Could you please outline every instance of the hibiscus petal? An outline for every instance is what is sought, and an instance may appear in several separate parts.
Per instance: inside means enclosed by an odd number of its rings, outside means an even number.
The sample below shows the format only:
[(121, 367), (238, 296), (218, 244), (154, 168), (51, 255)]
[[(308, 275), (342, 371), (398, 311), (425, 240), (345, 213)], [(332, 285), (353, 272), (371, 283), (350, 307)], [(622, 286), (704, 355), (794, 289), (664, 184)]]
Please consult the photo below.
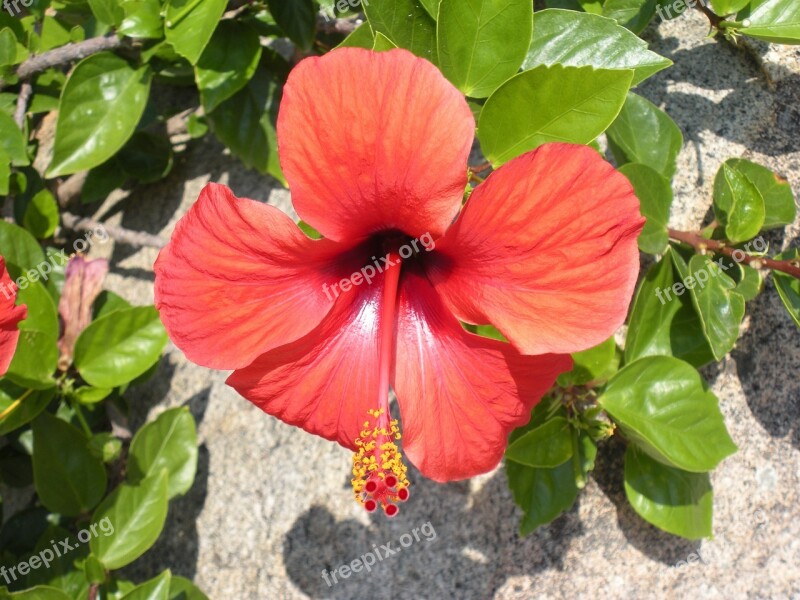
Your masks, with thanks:
[(198, 200), (177, 225), (170, 242), (161, 252), (155, 264), (155, 303), (172, 341), (194, 362), (211, 368), (233, 369), (245, 366), (269, 349), (294, 341), (315, 327), (332, 307), (334, 297), (322, 287), (334, 280), (335, 258), (342, 247), (327, 240), (312, 241), (284, 214), (276, 208), (253, 200), (236, 198), (224, 185), (210, 184), (203, 189)]
[(501, 461), (510, 431), (529, 422), (531, 409), (552, 385), (559, 374), (572, 368), (572, 359), (566, 355), (523, 356), (509, 344), (477, 336), (465, 331), (446, 307), (425, 277), (407, 271), (402, 284), (399, 301), (397, 333), (397, 355), (394, 387), (401, 410), (404, 452), (426, 477), (439, 481), (463, 479), (489, 471)]
[(372, 284), (353, 289), (339, 296), (334, 307), (317, 328), (299, 340), (261, 355), (250, 365), (231, 374), (226, 383), (267, 413), (285, 422), (355, 450), (355, 441), (367, 416), (367, 411), (378, 407), (378, 370), (380, 309), (382, 285), (381, 275)]
[(463, 96), (430, 63), (402, 49), (376, 53), (357, 48), (342, 48), (322, 56), (305, 59), (290, 73), (281, 104), (277, 127), (281, 166), (291, 189), (294, 206), (300, 217), (327, 237), (336, 240), (365, 237), (376, 231), (397, 229), (416, 237), (428, 232), (435, 236), (441, 235), (456, 215), (465, 190), (467, 160), (474, 135), (474, 118)]
[(436, 245), (437, 254), (430, 270), (431, 279), (451, 310), (464, 322), (495, 325), (519, 350), (527, 354), (572, 352), (589, 348), (605, 340), (624, 322), (639, 270), (637, 237), (644, 224), (638, 201), (628, 180), (588, 147), (557, 143), (544, 145), (503, 165), (474, 191), (456, 223)]
[(4, 259), (0, 255), (0, 376), (4, 375), (8, 369), (16, 349), (19, 337), (19, 332), (18, 323), (27, 317), (27, 308), (23, 306), (15, 306), (17, 288), (7, 272)]

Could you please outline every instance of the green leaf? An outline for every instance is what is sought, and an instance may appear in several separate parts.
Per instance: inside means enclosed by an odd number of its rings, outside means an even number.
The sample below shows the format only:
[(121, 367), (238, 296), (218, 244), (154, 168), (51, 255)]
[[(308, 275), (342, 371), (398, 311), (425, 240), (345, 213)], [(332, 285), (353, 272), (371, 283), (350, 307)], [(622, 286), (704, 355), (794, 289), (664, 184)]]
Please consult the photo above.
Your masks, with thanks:
[(128, 175), (137, 179), (142, 183), (151, 183), (162, 179), (171, 171), (173, 164), (173, 151), (169, 139), (164, 135), (158, 135), (143, 131), (137, 131), (120, 151), (116, 158), (118, 163)]
[(618, 370), (619, 362), (618, 350), (614, 338), (612, 337), (596, 346), (583, 351), (572, 354), (574, 366), (572, 370), (559, 376), (557, 381), (560, 386), (565, 387), (577, 385), (584, 385), (590, 382), (605, 381)]
[(76, 516), (92, 509), (102, 498), (106, 490), (107, 480), (104, 466), (88, 449), (88, 441), (81, 431), (69, 424), (44, 412), (33, 423), (34, 448), (33, 455), (33, 466), (36, 491), (42, 504), (50, 510), (68, 516)]
[(16, 37), (11, 29), (7, 27), (0, 30), (0, 67), (15, 65), (17, 62), (17, 41)]
[(375, 36), (373, 45), (372, 50), (376, 52), (380, 52), (390, 50), (397, 48), (395, 44), (385, 36), (382, 33), (378, 32)]
[(11, 277), (19, 277), (21, 270), (34, 269), (45, 261), (45, 255), (41, 247), (34, 237), (26, 230), (18, 226), (0, 219), (0, 248), (2, 248), (2, 255), (5, 259), (6, 263), (18, 267)]
[(181, 577), (174, 576), (171, 580), (169, 592), (169, 600), (209, 600), (207, 596), (200, 590), (188, 579)]
[[(568, 461), (554, 468), (544, 469), (530, 467), (511, 461), (506, 461), (506, 471), (510, 488), (516, 504), (523, 510), (524, 514), (520, 527), (520, 535), (528, 535), (541, 525), (548, 524), (574, 504), (579, 491), (576, 481), (573, 462)], [(580, 456), (580, 467), (584, 470), (584, 474), (593, 468), (597, 448), (589, 436), (583, 435), (580, 440), (579, 450)]]
[(116, 27), (120, 26), (125, 16), (125, 12), (120, 4), (115, 0), (88, 0), (89, 5), (93, 14), (98, 21), (107, 25)]
[(569, 460), (572, 456), (571, 428), (569, 423), (564, 417), (556, 417), (533, 429), (520, 437), (508, 446), (505, 455), (507, 459), (527, 466), (541, 468), (554, 468)]
[(644, 280), (641, 284), (635, 298), (626, 336), (624, 357), (625, 363), (630, 363), (641, 357), (657, 355), (673, 355), (697, 367), (703, 366), (715, 358), (703, 333), (700, 321), (689, 295), (677, 294), (674, 287), (676, 283), (674, 269), (675, 249), (668, 249), (663, 258), (649, 269)]
[(229, 20), (221, 22), (199, 60), (195, 68), (195, 77), (206, 113), (210, 113), (222, 102), (241, 90), (254, 75), (262, 55), (259, 34), (252, 28), (236, 21)]
[(93, 436), (90, 441), (88, 446), (93, 455), (105, 463), (112, 463), (119, 459), (122, 448), (122, 441), (109, 432), (102, 432)]
[(689, 270), (688, 275), (684, 277), (684, 286), (689, 289), (695, 307), (700, 318), (702, 328), (716, 360), (721, 360), (734, 346), (738, 338), (740, 325), (745, 313), (745, 300), (735, 289), (735, 284), (731, 278), (722, 272), (721, 267), (707, 256), (696, 255), (691, 258), (688, 266)]
[(276, 22), (292, 41), (303, 50), (310, 50), (316, 34), (316, 10), (312, 0), (267, 0), (269, 9)]
[(128, 468), (128, 480), (134, 484), (166, 468), (169, 477), (168, 490), (169, 498), (185, 494), (190, 489), (195, 477), (198, 456), (195, 423), (191, 413), (185, 408), (176, 408), (165, 411), (153, 422), (146, 425), (136, 433), (130, 446)]
[(131, 304), (125, 299), (111, 291), (105, 290), (98, 295), (94, 303), (93, 310), (93, 321), (118, 310), (132, 308)]
[(669, 116), (643, 97), (630, 92), (619, 115), (607, 132), (610, 148), (619, 165), (630, 162), (640, 163), (649, 166), (668, 179), (675, 175), (677, 158), (683, 144), (683, 137), (679, 128)]
[(363, 8), (373, 32), (383, 34), (399, 47), (408, 49), (415, 54), (437, 65), (436, 44), (436, 23), (418, 0), (370, 0), (364, 3)]
[(26, 166), (30, 164), (30, 160), (27, 153), (27, 144), (26, 137), (17, 125), (12, 117), (0, 111), (0, 150), (11, 160), (11, 164), (15, 166)]
[(166, 13), (166, 39), (174, 48), (177, 53), (184, 57), (193, 65), (197, 63), (214, 32), (227, 6), (227, 0), (169, 0)]
[(108, 388), (98, 388), (90, 386), (81, 386), (74, 390), (72, 395), (76, 401), (82, 404), (87, 405), (95, 404), (102, 401), (112, 393), (114, 389)]
[(275, 69), (268, 70), (262, 65), (247, 86), (208, 115), (209, 123), (214, 133), (247, 167), (255, 169), (262, 173), (268, 173), (285, 184), (277, 155), (277, 139), (275, 127), (282, 89), (281, 85), (275, 76)]
[(92, 521), (99, 524), (105, 518), (113, 527), (113, 533), (107, 536), (95, 536), (90, 539), (90, 549), (103, 563), (109, 569), (118, 569), (132, 562), (150, 548), (157, 540), (164, 525), (168, 508), (167, 485), (167, 472), (162, 472), (141, 482), (138, 486), (123, 484), (117, 487), (98, 507), (93, 514)]
[(748, 302), (755, 298), (762, 291), (764, 282), (761, 273), (757, 270), (747, 265), (740, 263), (736, 263), (738, 271), (737, 281), (735, 291), (743, 297), (746, 302)]
[(138, 586), (123, 596), (121, 600), (169, 600), (170, 594), (171, 572), (168, 570), (151, 580)]
[(45, 51), (68, 44), (71, 41), (69, 27), (68, 25), (49, 15), (45, 15), (42, 24), (39, 51)]
[(95, 583), (100, 584), (106, 582), (106, 574), (105, 569), (101, 562), (93, 555), (89, 555), (84, 562), (84, 573), (87, 580), (91, 583)]
[(360, 25), (341, 42), (338, 47), (358, 47), (368, 49), (372, 49), (374, 45), (374, 36), (369, 22), (365, 22)]
[[(764, 229), (779, 227), (793, 223), (797, 213), (795, 201), (791, 186), (786, 179), (762, 166), (745, 159), (729, 159), (724, 164), (745, 176), (759, 191), (764, 201), (765, 209)], [(717, 177), (723, 176), (718, 172)]]
[(115, 157), (99, 166), (90, 170), (81, 192), (81, 203), (88, 204), (104, 200), (116, 189), (120, 187), (125, 183), (127, 176), (124, 170), (115, 156)]
[(431, 17), (436, 21), (438, 14), (441, 0), (420, 0), (420, 2)]
[(673, 197), (670, 181), (649, 166), (638, 163), (629, 163), (622, 166), (619, 170), (630, 181), (639, 200), (642, 214), (646, 217), (646, 223), (638, 239), (639, 250), (651, 254), (663, 254), (669, 244), (668, 223)]
[(605, 0), (603, 7), (603, 15), (616, 21), (623, 26), (638, 34), (645, 29), (655, 14), (656, 10), (656, 0)]
[(719, 170), (715, 179), (714, 190), (714, 210), (716, 218), (725, 228), (726, 236), (731, 242), (736, 243), (750, 239), (756, 236), (763, 226), (766, 216), (764, 199), (755, 185), (742, 173), (725, 162)]
[(48, 332), (22, 329), (20, 333), (17, 349), (6, 373), (6, 377), (21, 386), (41, 390), (50, 388), (55, 384), (52, 376), (56, 369), (58, 358), (57, 337)]
[(130, 66), (127, 61), (109, 52), (103, 52), (89, 57), (80, 62), (67, 80), (60, 100), (53, 159), (48, 172), (47, 178), (70, 174), (100, 165), (117, 153), (132, 135), (144, 111), (150, 91), (151, 72), (147, 66), (135, 69)]
[(37, 390), (25, 389), (15, 385), (7, 379), (0, 379), (0, 418), (0, 435), (5, 435), (27, 424), (35, 418), (44, 410), (55, 395), (55, 387), (43, 390)]
[[(783, 304), (794, 322), (800, 328), (800, 280), (787, 274), (773, 270), (773, 281)], [(800, 250), (794, 248), (776, 256), (775, 260), (793, 260), (800, 266)]]
[(540, 65), (587, 66), (605, 69), (634, 69), (632, 85), (636, 85), (656, 73), (672, 65), (672, 61), (649, 50), (646, 42), (611, 19), (592, 14), (556, 9), (548, 9), (536, 13), (536, 23), (531, 44), (523, 65), (526, 70)]
[(712, 536), (713, 493), (707, 473), (692, 473), (669, 467), (651, 459), (648, 455), (631, 445), (626, 450), (624, 472), (624, 484), (626, 495), (633, 508), (643, 519), (665, 531), (692, 540)]
[(735, 452), (737, 448), (729, 436), (715, 396), (706, 386), (699, 374), (691, 365), (673, 357), (653, 356), (640, 359), (624, 367), (611, 379), (597, 402), (619, 425), (626, 438), (640, 447), (654, 459), (690, 472), (706, 472), (712, 470), (725, 458)]
[(446, 77), (467, 96), (481, 98), (489, 96), (495, 89), (519, 70), (528, 49), (533, 29), (533, 12), (530, 0), (442, 0), (439, 8), (437, 34), (437, 44), (440, 68)]
[(712, 10), (716, 15), (725, 16), (734, 14), (745, 8), (749, 4), (750, 0), (710, 0)]
[(114, 388), (129, 382), (145, 372), (158, 361), (167, 342), (167, 336), (156, 309), (150, 306), (119, 310), (95, 320), (81, 333), (76, 342), (74, 353), (74, 364), (83, 378), (94, 387)]
[(27, 305), (27, 317), (19, 323), (19, 330), (38, 331), (43, 332), (56, 339), (59, 333), (59, 326), (58, 315), (55, 303), (44, 285), (40, 282), (31, 281), (18, 291), (17, 305)]
[(162, 21), (160, 0), (123, 0), (120, 5), (124, 13), (124, 17), (119, 27), (119, 34), (136, 39), (160, 39), (164, 37), (164, 27)]
[(511, 78), (491, 95), (481, 111), (478, 134), (483, 152), (492, 163), (497, 166), (544, 143), (555, 141), (588, 144), (607, 128), (617, 116), (625, 100), (633, 75), (632, 70), (596, 70), (590, 67), (565, 67), (555, 65), (551, 67), (542, 66), (521, 73)]
[(749, 27), (742, 27), (738, 30), (747, 36), (773, 43), (784, 44), (800, 44), (800, 4), (795, 0), (753, 0), (750, 5), (750, 9), (738, 15), (738, 19), (749, 19)]
[(23, 226), (35, 236), (40, 239), (45, 239), (51, 237), (55, 231), (59, 223), (59, 214), (58, 205), (51, 192), (47, 189), (42, 189), (30, 199), (27, 205), (23, 220)]

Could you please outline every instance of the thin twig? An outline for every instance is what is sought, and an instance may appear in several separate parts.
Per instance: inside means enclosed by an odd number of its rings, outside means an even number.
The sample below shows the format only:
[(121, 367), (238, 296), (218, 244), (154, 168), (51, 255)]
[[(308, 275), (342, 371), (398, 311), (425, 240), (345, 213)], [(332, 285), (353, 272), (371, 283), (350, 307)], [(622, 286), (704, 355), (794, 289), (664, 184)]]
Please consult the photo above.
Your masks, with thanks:
[(720, 24), (724, 19), (716, 14), (705, 5), (704, 0), (699, 0), (695, 5), (696, 8), (705, 14), (713, 28), (718, 29)]
[(24, 82), (21, 86), (17, 100), (14, 116), (14, 120), (19, 128), (24, 132), (25, 128), (25, 119), (29, 102), (33, 92), (32, 85), (28, 82)]
[(143, 232), (135, 231), (116, 226), (103, 223), (87, 218), (78, 216), (68, 212), (61, 213), (63, 225), (67, 228), (74, 231), (95, 231), (100, 228), (104, 229), (111, 239), (134, 247), (143, 247), (162, 248), (167, 245), (167, 240), (159, 236)]
[[(742, 250), (731, 246), (724, 241), (707, 239), (696, 233), (675, 230), (670, 228), (668, 232), (670, 238), (689, 245), (701, 252), (709, 250), (723, 255), (737, 262), (743, 263), (758, 269), (764, 268), (785, 273), (796, 278), (800, 279), (800, 261), (796, 259), (792, 260), (776, 260), (766, 257), (754, 256), (746, 253)], [(733, 257), (736, 252), (740, 253), (743, 257)]]
[[(100, 52), (119, 48), (126, 43), (125, 39), (112, 35), (93, 38), (77, 43), (70, 43), (39, 55), (32, 56), (23, 62), (16, 70), (16, 75), (22, 80), (27, 80), (51, 67), (62, 66)], [(9, 84), (0, 79), (0, 90)]]

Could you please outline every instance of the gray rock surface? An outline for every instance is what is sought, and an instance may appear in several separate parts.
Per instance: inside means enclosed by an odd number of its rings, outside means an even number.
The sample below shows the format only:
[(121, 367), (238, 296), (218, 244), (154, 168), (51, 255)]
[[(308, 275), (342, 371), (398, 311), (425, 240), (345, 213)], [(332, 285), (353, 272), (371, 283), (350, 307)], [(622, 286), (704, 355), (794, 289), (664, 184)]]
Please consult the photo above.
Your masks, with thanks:
[[(201, 457), (196, 484), (187, 496), (172, 503), (163, 538), (128, 573), (137, 578), (152, 576), (164, 568), (193, 579), (214, 599), (336, 598), (341, 599), (506, 599), (596, 597), (633, 598), (800, 598), (800, 530), (798, 488), (800, 481), (800, 377), (800, 336), (769, 283), (765, 293), (748, 306), (746, 330), (730, 358), (704, 372), (720, 400), (727, 424), (741, 451), (715, 471), (715, 540), (691, 543), (660, 532), (642, 521), (626, 504), (621, 479), (621, 447), (613, 442), (602, 449), (595, 474), (572, 510), (524, 540), (516, 535), (520, 513), (511, 500), (502, 469), (469, 482), (440, 485), (424, 479), (412, 469), (413, 497), (395, 520), (369, 516), (351, 500), (348, 452), (266, 416), (224, 385), (225, 374), (194, 366), (172, 347), (152, 382), (131, 392), (137, 426), (167, 407), (187, 404), (199, 422)], [(708, 30), (702, 15), (692, 13), (647, 31), (653, 49), (677, 63), (641, 86), (638, 91), (670, 112), (684, 132), (687, 144), (680, 158), (672, 226), (696, 229), (708, 211), (714, 174), (725, 158), (745, 156), (785, 174), (800, 193), (800, 50), (753, 43), (750, 52), (704, 38)], [(224, 155), (216, 142), (192, 142), (166, 181), (111, 198), (98, 214), (129, 227), (167, 235), (207, 181), (227, 183), (236, 193), (290, 209), (288, 193)], [(113, 259), (110, 287), (135, 303), (152, 303), (152, 265), (157, 252), (109, 245), (95, 249)], [(401, 536), (428, 523), (435, 533), (380, 561), (370, 573), (357, 573), (329, 588), (320, 575), (390, 542), (395, 549)], [(775, 247), (797, 245), (798, 224), (768, 237)], [(694, 561), (680, 570), (673, 565), (688, 559)]]

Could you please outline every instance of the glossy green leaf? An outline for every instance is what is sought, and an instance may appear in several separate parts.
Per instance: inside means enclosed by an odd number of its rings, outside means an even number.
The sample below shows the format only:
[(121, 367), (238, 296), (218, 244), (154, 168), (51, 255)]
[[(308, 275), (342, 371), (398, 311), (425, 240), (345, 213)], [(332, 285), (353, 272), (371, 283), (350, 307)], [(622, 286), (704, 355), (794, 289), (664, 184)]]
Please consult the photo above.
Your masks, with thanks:
[[(758, 189), (764, 201), (765, 209), (764, 229), (779, 227), (793, 223), (796, 217), (797, 211), (794, 197), (791, 186), (787, 180), (763, 166), (744, 159), (729, 159), (724, 163), (729, 167), (742, 174)], [(723, 173), (718, 172), (717, 177), (724, 177)]]
[(59, 333), (59, 323), (57, 309), (55, 303), (44, 285), (38, 281), (31, 281), (18, 290), (17, 302), (18, 306), (24, 304), (27, 308), (27, 317), (19, 323), (19, 330), (38, 331), (43, 332), (56, 339)]
[(743, 297), (746, 302), (755, 298), (763, 289), (763, 285), (764, 281), (763, 277), (759, 271), (749, 266), (738, 262), (737, 266), (735, 291)]
[(734, 14), (745, 8), (750, 2), (750, 0), (710, 0), (711, 6), (711, 10), (716, 14), (720, 16), (725, 16)]
[(505, 453), (506, 459), (531, 467), (546, 468), (554, 468), (564, 463), (572, 457), (572, 451), (571, 428), (569, 423), (564, 417), (556, 417), (524, 434), (509, 445)]
[(50, 333), (36, 330), (21, 330), (18, 342), (17, 349), (6, 373), (6, 377), (18, 385), (40, 390), (47, 389), (54, 385), (53, 375), (56, 369), (58, 359), (57, 336)]
[(437, 34), (437, 44), (440, 68), (446, 77), (467, 96), (478, 98), (487, 97), (505, 81), (516, 73), (524, 60), (529, 46), (533, 27), (533, 12), (530, 0), (442, 0), (439, 8)]
[(55, 387), (43, 390), (31, 390), (15, 385), (7, 379), (0, 379), (0, 435), (5, 435), (32, 421), (44, 410), (55, 395)]
[(420, 2), (426, 10), (431, 17), (436, 21), (438, 14), (441, 0), (420, 0)]
[(145, 480), (136, 486), (125, 484), (120, 485), (98, 506), (93, 515), (92, 522), (99, 523), (106, 518), (114, 528), (113, 534), (92, 537), (89, 542), (92, 553), (96, 555), (108, 569), (118, 569), (132, 562), (150, 548), (157, 540), (164, 525), (168, 508), (167, 485), (167, 474), (165, 471)]
[(93, 455), (105, 463), (112, 463), (117, 460), (120, 456), (122, 448), (122, 441), (108, 432), (102, 432), (93, 436), (90, 440), (88, 446)]
[(613, 337), (592, 348), (572, 354), (574, 366), (572, 370), (559, 376), (557, 381), (560, 386), (565, 387), (577, 385), (584, 385), (590, 382), (605, 381), (618, 369), (619, 363), (618, 349)]
[[(26, 230), (16, 225), (0, 219), (0, 249), (13, 278), (17, 278), (25, 271), (36, 268), (45, 261), (45, 255), (41, 247), (34, 237)], [(19, 268), (15, 269), (10, 269), (11, 265)]]
[(298, 47), (305, 50), (309, 50), (313, 43), (316, 31), (316, 10), (312, 0), (267, 0), (268, 7), (277, 24)]
[(53, 159), (48, 172), (49, 178), (73, 173), (100, 165), (117, 153), (133, 134), (143, 112), (149, 95), (151, 74), (148, 66), (135, 69), (124, 59), (108, 52), (103, 52), (89, 57), (81, 61), (69, 77), (60, 100)]
[(161, 574), (153, 579), (136, 587), (131, 591), (124, 595), (121, 600), (169, 600), (170, 593), (171, 574), (168, 569)]
[(738, 30), (749, 37), (780, 44), (800, 44), (800, 4), (795, 0), (752, 0), (749, 9), (738, 15), (739, 20), (748, 19), (749, 25)]
[(536, 13), (536, 18), (533, 39), (523, 65), (526, 70), (540, 65), (589, 66), (606, 69), (634, 69), (632, 85), (636, 85), (659, 71), (672, 65), (672, 61), (649, 50), (646, 43), (627, 29), (617, 24), (614, 20), (593, 14), (557, 9), (548, 9)]
[(483, 152), (492, 163), (497, 166), (544, 143), (556, 141), (586, 144), (592, 141), (615, 120), (624, 102), (633, 76), (632, 70), (596, 70), (590, 67), (565, 67), (555, 65), (551, 67), (542, 66), (521, 73), (510, 79), (491, 95), (481, 111), (478, 134)]
[(183, 495), (190, 489), (195, 477), (198, 456), (195, 423), (191, 413), (185, 408), (176, 408), (165, 411), (156, 420), (140, 429), (134, 437), (129, 450), (128, 475), (129, 481), (134, 484), (165, 469), (169, 472), (168, 495), (170, 499), (178, 495)]
[(374, 33), (380, 32), (388, 38), (399, 47), (408, 49), (415, 54), (437, 64), (436, 45), (436, 23), (418, 0), (370, 0), (362, 6)]
[(42, 21), (39, 51), (47, 51), (67, 44), (71, 42), (69, 25), (54, 17), (45, 15)]
[(253, 28), (233, 20), (221, 22), (199, 60), (195, 68), (195, 77), (206, 113), (210, 113), (221, 103), (243, 88), (255, 73), (262, 54), (259, 35)]
[(702, 328), (716, 359), (721, 360), (734, 346), (738, 338), (740, 325), (745, 313), (745, 302), (743, 297), (734, 290), (736, 286), (733, 280), (722, 271), (721, 267), (707, 256), (696, 255), (692, 257), (688, 265), (689, 271), (688, 276), (684, 277), (684, 285), (689, 291), (700, 319)]
[(712, 536), (713, 495), (708, 473), (692, 473), (669, 467), (651, 459), (647, 454), (632, 445), (626, 450), (624, 472), (624, 485), (627, 498), (633, 508), (643, 519), (665, 531), (692, 540)]
[(73, 395), (74, 399), (80, 403), (86, 405), (95, 404), (102, 401), (112, 393), (114, 389), (108, 388), (98, 388), (90, 386), (81, 386), (74, 390)]
[(675, 175), (677, 158), (683, 145), (683, 137), (679, 128), (669, 116), (643, 97), (630, 92), (618, 117), (608, 129), (607, 134), (610, 148), (619, 165), (631, 162), (647, 165), (668, 179)]
[(13, 600), (73, 600), (64, 591), (50, 586), (36, 586), (29, 589), (13, 593), (8, 596), (7, 597)]
[[(713, 360), (714, 356), (703, 333), (700, 321), (690, 296), (680, 282), (676, 280), (674, 270), (675, 250), (669, 249), (661, 260), (649, 269), (636, 294), (627, 331), (624, 356), (625, 363), (630, 363), (641, 357), (657, 355), (672, 355), (698, 367), (702, 366)], [(674, 287), (680, 283), (680, 288)]]
[(170, 583), (169, 596), (169, 600), (209, 600), (207, 596), (189, 580), (183, 577), (173, 576)]
[(176, 52), (187, 59), (192, 65), (196, 64), (210, 40), (227, 6), (227, 0), (169, 0), (166, 12), (166, 39), (174, 48)]
[(26, 139), (23, 133), (17, 125), (12, 117), (0, 111), (0, 150), (11, 160), (11, 164), (15, 166), (26, 166), (30, 164), (30, 160), (27, 154)]
[(640, 447), (653, 458), (665, 464), (693, 472), (706, 472), (714, 469), (722, 460), (737, 450), (728, 433), (715, 396), (707, 387), (697, 371), (691, 365), (673, 357), (654, 356), (643, 358), (625, 366), (611, 379), (597, 402), (617, 422), (626, 438)]
[(0, 30), (0, 67), (15, 65), (17, 62), (17, 41), (16, 37), (11, 29), (7, 27)]
[(87, 0), (93, 14), (97, 20), (107, 25), (118, 27), (122, 22), (125, 16), (125, 11), (117, 0)]
[(34, 448), (33, 457), (34, 480), (37, 493), (42, 504), (50, 510), (68, 516), (76, 516), (92, 509), (102, 498), (106, 490), (107, 478), (104, 466), (88, 449), (88, 441), (82, 432), (71, 425), (44, 412), (33, 423)]
[(616, 21), (623, 26), (638, 34), (649, 24), (656, 12), (656, 0), (605, 0), (603, 7), (603, 15)]
[(639, 200), (642, 214), (646, 219), (645, 225), (638, 239), (638, 247), (644, 252), (652, 254), (663, 254), (669, 244), (668, 223), (673, 197), (670, 182), (662, 175), (650, 167), (639, 163), (629, 163), (622, 166), (619, 170), (630, 181)]
[(372, 49), (374, 45), (374, 36), (369, 22), (365, 22), (360, 25), (341, 42), (338, 47), (358, 47), (368, 49)]
[(164, 35), (164, 27), (159, 0), (124, 0), (119, 3), (125, 15), (119, 27), (119, 33), (135, 39), (161, 39)]
[[(524, 515), (520, 525), (520, 535), (528, 535), (540, 526), (549, 523), (572, 506), (576, 500), (579, 490), (576, 481), (573, 461), (568, 461), (557, 467), (549, 469), (533, 468), (511, 461), (505, 461), (509, 487), (516, 503), (523, 510)], [(597, 449), (594, 443), (589, 436), (581, 436), (579, 450), (578, 465), (583, 471), (582, 478), (593, 468)]]
[(736, 243), (750, 239), (756, 236), (764, 224), (766, 212), (764, 199), (756, 186), (742, 173), (725, 162), (719, 170), (715, 179), (714, 192), (714, 210), (716, 218), (725, 228), (726, 237), (732, 242)]
[(42, 189), (30, 199), (27, 205), (23, 220), (23, 226), (35, 236), (40, 239), (45, 239), (51, 237), (55, 231), (59, 223), (59, 212), (58, 205), (51, 192), (47, 189)]
[[(800, 280), (787, 274), (773, 270), (773, 281), (783, 304), (794, 322), (800, 327)], [(776, 260), (793, 260), (800, 266), (800, 250), (794, 248), (776, 256)]]
[(245, 165), (262, 173), (268, 173), (285, 184), (279, 162), (277, 151), (277, 140), (275, 126), (282, 88), (272, 69), (268, 70), (262, 66), (246, 86), (233, 97), (219, 105), (208, 117), (209, 123), (213, 132)]
[(76, 342), (74, 353), (74, 364), (83, 378), (90, 384), (96, 387), (113, 388), (129, 382), (145, 372), (159, 360), (162, 351), (167, 342), (167, 336), (156, 309), (150, 306), (119, 310), (95, 320), (81, 333)]
[(375, 35), (372, 50), (376, 52), (380, 52), (390, 50), (397, 48), (395, 44), (384, 35), (379, 32)]

